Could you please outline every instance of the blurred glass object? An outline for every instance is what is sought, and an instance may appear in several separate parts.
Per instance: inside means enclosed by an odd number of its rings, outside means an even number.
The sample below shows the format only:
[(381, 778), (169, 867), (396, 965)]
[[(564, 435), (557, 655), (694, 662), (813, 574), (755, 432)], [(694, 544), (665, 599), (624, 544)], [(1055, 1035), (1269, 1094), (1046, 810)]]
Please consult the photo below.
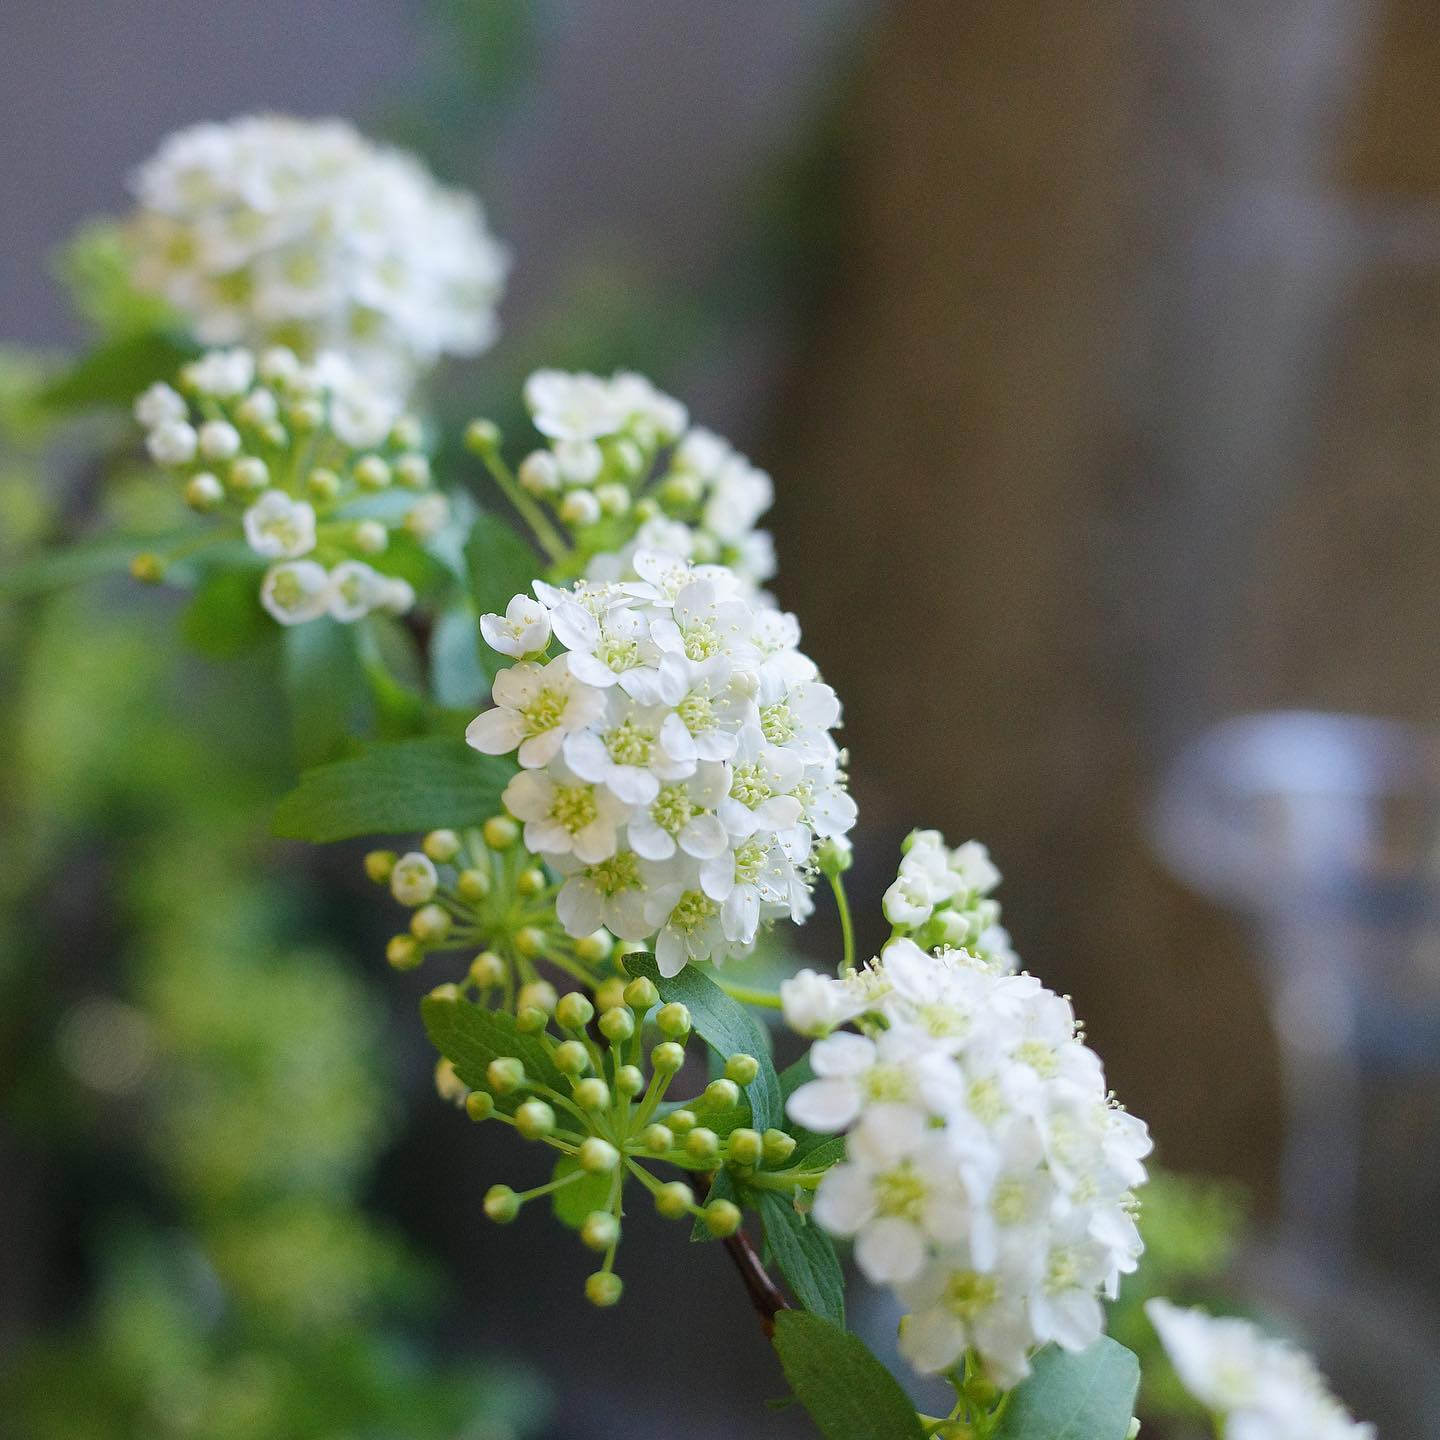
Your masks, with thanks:
[[(1284, 1247), (1334, 1275), (1354, 1257), (1367, 1086), (1434, 1083), (1440, 1064), (1440, 738), (1388, 720), (1303, 712), (1280, 712), (1227, 719), (1181, 754), (1163, 788), (1155, 819), (1155, 842), (1168, 865), (1184, 882), (1243, 915), (1258, 937), (1281, 1054), (1287, 1111), (1282, 1191)], [(1434, 1145), (1433, 1134), (1414, 1137), (1417, 1158)], [(1386, 1183), (1422, 1184), (1418, 1171)]]

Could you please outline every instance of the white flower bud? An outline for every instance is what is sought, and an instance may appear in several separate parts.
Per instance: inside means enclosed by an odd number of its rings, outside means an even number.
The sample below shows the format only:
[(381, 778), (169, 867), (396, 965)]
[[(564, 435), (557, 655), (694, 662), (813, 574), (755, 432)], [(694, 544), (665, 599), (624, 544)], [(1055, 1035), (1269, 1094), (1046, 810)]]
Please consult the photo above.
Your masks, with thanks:
[(166, 420), (152, 429), (147, 437), (146, 445), (151, 458), (158, 464), (165, 466), (177, 466), (190, 463), (195, 458), (198, 442), (197, 432), (190, 424), (182, 420)]
[(184, 492), (185, 501), (192, 508), (202, 512), (212, 510), (223, 502), (225, 493), (222, 484), (212, 472), (198, 472), (187, 482)]
[(317, 618), (325, 612), (329, 594), (329, 576), (323, 567), (311, 560), (297, 560), (271, 566), (262, 583), (261, 598), (264, 608), (280, 623), (290, 625), (306, 622)]
[(198, 447), (204, 458), (212, 460), (228, 460), (237, 455), (241, 447), (241, 436), (234, 426), (223, 420), (212, 420), (203, 424), (198, 431)]
[(532, 494), (539, 496), (556, 493), (561, 487), (561, 476), (553, 455), (547, 450), (536, 450), (526, 457), (519, 466), (518, 479), (522, 487)]
[(185, 420), (188, 414), (188, 407), (183, 397), (169, 385), (162, 382), (155, 382), (134, 401), (133, 412), (137, 422), (147, 430), (153, 430), (167, 423)]
[(581, 528), (594, 524), (599, 520), (601, 513), (600, 504), (592, 492), (581, 490), (572, 490), (566, 494), (559, 509), (560, 518), (567, 524), (574, 527)]
[(355, 527), (352, 539), (356, 548), (365, 554), (377, 554), (385, 550), (388, 540), (388, 533), (384, 525), (373, 519), (359, 522)]
[(438, 883), (438, 876), (434, 863), (424, 853), (412, 851), (400, 857), (395, 863), (391, 872), (390, 883), (393, 896), (401, 904), (412, 907), (423, 905), (434, 896)]

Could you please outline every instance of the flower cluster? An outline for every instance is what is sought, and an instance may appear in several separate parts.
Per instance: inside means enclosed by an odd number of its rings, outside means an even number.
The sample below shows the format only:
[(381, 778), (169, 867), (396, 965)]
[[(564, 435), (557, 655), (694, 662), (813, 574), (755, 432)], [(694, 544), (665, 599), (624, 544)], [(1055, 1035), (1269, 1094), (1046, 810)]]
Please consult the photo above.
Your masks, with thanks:
[(897, 878), (883, 895), (883, 910), (892, 927), (892, 935), (912, 938), (923, 950), (939, 947), (963, 948), (1001, 970), (1014, 970), (1018, 963), (1007, 931), (999, 924), (1000, 906), (991, 896), (1001, 877), (984, 845), (974, 840), (950, 850), (937, 830), (915, 830), (907, 837)]
[(495, 310), (507, 264), (505, 252), (489, 234), (479, 204), (471, 195), (441, 187), (414, 156), (370, 144), (347, 123), (258, 116), (192, 127), (172, 135), (133, 178), (138, 210), (132, 226), (136, 285), (159, 295), (191, 319), (200, 340), (211, 345), (286, 343), (309, 356), (330, 348), (347, 354), (373, 373), (403, 383), (415, 368), (447, 354), (474, 355), (489, 346), (496, 332)]
[[(436, 1079), (442, 1095), (463, 1105), (472, 1120), (508, 1123), (524, 1138), (560, 1152), (552, 1180), (525, 1191), (499, 1183), (488, 1190), (482, 1203), (489, 1219), (508, 1224), (528, 1201), (552, 1196), (556, 1215), (577, 1230), (582, 1243), (603, 1256), (600, 1269), (588, 1276), (584, 1292), (595, 1306), (617, 1304), (624, 1288), (613, 1268), (620, 1240), (625, 1185), (631, 1178), (648, 1190), (661, 1217), (695, 1220), (714, 1237), (731, 1236), (741, 1224), (741, 1210), (732, 1200), (717, 1196), (701, 1205), (686, 1179), (663, 1180), (649, 1167), (661, 1163), (701, 1177), (726, 1164), (753, 1178), (761, 1174), (779, 1189), (794, 1189), (783, 1168), (795, 1149), (795, 1139), (775, 1128), (762, 1133), (751, 1127), (746, 1091), (760, 1071), (757, 1057), (739, 1052), (721, 1057), (724, 1071), (687, 1102), (666, 1099), (684, 1064), (693, 1022), (685, 1004), (662, 1004), (653, 980), (617, 973), (598, 983), (588, 995), (577, 989), (561, 995), (545, 980), (528, 981), (517, 995), (513, 1054), (502, 1053), (487, 1061), (473, 1057), (441, 1062)], [(439, 985), (425, 1002), (432, 1033), (464, 1034), (479, 1008), (468, 995), (474, 979), (463, 985)]]
[(902, 1352), (922, 1372), (946, 1372), (974, 1349), (994, 1383), (1011, 1386), (1027, 1373), (1029, 1352), (1048, 1341), (1078, 1351), (1096, 1340), (1102, 1328), (1101, 1295), (1114, 1296), (1120, 1275), (1133, 1269), (1142, 1247), (1132, 1213), (1150, 1143), (1144, 1125), (1115, 1106), (1107, 1095), (1100, 1060), (1081, 1040), (1070, 1004), (1027, 974), (1006, 973), (961, 950), (927, 951), (899, 937), (851, 988), (864, 996), (858, 1032), (839, 1031), (817, 1041), (809, 1054), (815, 1078), (795, 1090), (788, 1104), (791, 1119), (819, 1133), (846, 1132), (845, 1159), (825, 1175), (816, 1194), (813, 1217), (830, 1234), (854, 1239), (857, 1264), (871, 1281), (892, 1286), (908, 1313), (900, 1331)]
[(1204, 1406), (1222, 1420), (1224, 1440), (1374, 1440), (1375, 1426), (1357, 1422), (1331, 1393), (1310, 1357), (1281, 1341), (1268, 1337), (1250, 1322), (1238, 1318), (1214, 1317), (1199, 1309), (1182, 1309), (1163, 1299), (1153, 1299), (1145, 1309), (1186, 1389)]
[(518, 482), (531, 495), (546, 503), (589, 560), (587, 576), (595, 581), (633, 578), (632, 559), (639, 550), (661, 551), (696, 563), (722, 563), (753, 588), (772, 577), (776, 566), (771, 535), (755, 526), (773, 502), (773, 481), (718, 435), (689, 423), (686, 407), (637, 374), (624, 372), (608, 377), (546, 369), (531, 374), (523, 393), (534, 424), (546, 443), (522, 460)]
[(481, 629), (490, 646), (518, 661), (496, 675), (492, 707), (469, 724), (467, 741), (488, 755), (517, 752), (521, 769), (504, 792), (505, 807), (524, 824), (525, 845), (566, 879), (555, 901), (559, 919), (572, 937), (604, 927), (627, 941), (651, 941), (663, 974), (674, 975), (690, 961), (720, 961), (751, 946), (763, 921), (809, 916), (816, 840), (845, 834), (856, 819), (832, 730), (839, 722), (839, 700), (798, 646), (800, 628), (792, 615), (750, 605), (735, 574), (719, 566), (696, 566), (658, 551), (634, 555), (634, 582), (577, 582), (567, 589), (535, 582), (536, 599), (516, 595), (503, 615), (483, 616)]
[(134, 409), (153, 461), (183, 478), (185, 500), (195, 511), (227, 513), (237, 519), (250, 550), (271, 562), (260, 585), (262, 603), (277, 621), (290, 626), (326, 615), (349, 623), (376, 609), (403, 614), (415, 601), (408, 581), (382, 572), (382, 556), (399, 530), (420, 541), (431, 539), (450, 519), (446, 497), (434, 490), (418, 422), (387, 395), (370, 387), (343, 358), (329, 353), (306, 365), (288, 348), (274, 347), (257, 355), (244, 348), (211, 351), (183, 369), (176, 388), (157, 381), (137, 399)]

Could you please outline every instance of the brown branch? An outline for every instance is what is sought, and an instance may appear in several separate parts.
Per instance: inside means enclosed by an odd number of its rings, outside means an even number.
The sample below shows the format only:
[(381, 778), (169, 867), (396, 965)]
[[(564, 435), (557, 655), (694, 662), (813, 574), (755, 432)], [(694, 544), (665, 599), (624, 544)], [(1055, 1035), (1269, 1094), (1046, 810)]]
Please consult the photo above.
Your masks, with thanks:
[(742, 1228), (723, 1240), (723, 1244), (736, 1266), (751, 1302), (759, 1317), (762, 1329), (767, 1339), (773, 1338), (776, 1313), (791, 1306), (766, 1269), (746, 1232)]

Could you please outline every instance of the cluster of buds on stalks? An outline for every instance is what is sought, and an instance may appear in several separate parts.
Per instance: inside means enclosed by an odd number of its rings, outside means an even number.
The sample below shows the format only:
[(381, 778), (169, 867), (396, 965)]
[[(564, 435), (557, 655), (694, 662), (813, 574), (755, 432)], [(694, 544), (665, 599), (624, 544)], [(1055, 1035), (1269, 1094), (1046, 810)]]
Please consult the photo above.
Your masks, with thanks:
[(537, 963), (540, 959), (593, 990), (617, 944), (607, 929), (576, 939), (567, 935), (556, 918), (555, 900), (560, 884), (523, 845), (519, 824), (503, 813), (465, 832), (439, 828), (424, 836), (419, 850), (398, 855), (390, 851), (371, 851), (364, 861), (370, 880), (388, 886), (395, 900), (412, 910), (408, 930), (392, 936), (385, 950), (388, 962), (401, 972), (417, 968), (433, 952), (474, 951), (460, 991), (488, 1001), (498, 996), (500, 1008), (517, 1013), (525, 986), (543, 982)]
[[(624, 1286), (614, 1269), (628, 1181), (643, 1187), (661, 1217), (692, 1221), (716, 1239), (733, 1235), (741, 1225), (741, 1209), (729, 1198), (696, 1199), (722, 1167), (733, 1167), (740, 1185), (789, 1191), (806, 1182), (785, 1174), (797, 1141), (780, 1129), (754, 1130), (746, 1092), (761, 1068), (755, 1056), (739, 1053), (722, 1056), (723, 1071), (690, 1100), (670, 1100), (671, 1085), (686, 1063), (693, 1018), (683, 1003), (663, 1003), (652, 979), (615, 974), (588, 994), (575, 989), (561, 995), (546, 981), (530, 981), (519, 990), (514, 1020), (467, 1001), (458, 985), (440, 985), (424, 1001), (431, 1036), (453, 1060), (442, 1062), (443, 1085), (475, 1121), (497, 1121), (559, 1153), (551, 1180), (526, 1191), (497, 1183), (484, 1196), (484, 1211), (494, 1222), (509, 1223), (527, 1202), (550, 1196), (557, 1217), (577, 1230), (583, 1243), (603, 1258), (585, 1284), (586, 1296), (599, 1307), (618, 1303)], [(667, 1178), (653, 1168), (664, 1165), (682, 1173)]]

